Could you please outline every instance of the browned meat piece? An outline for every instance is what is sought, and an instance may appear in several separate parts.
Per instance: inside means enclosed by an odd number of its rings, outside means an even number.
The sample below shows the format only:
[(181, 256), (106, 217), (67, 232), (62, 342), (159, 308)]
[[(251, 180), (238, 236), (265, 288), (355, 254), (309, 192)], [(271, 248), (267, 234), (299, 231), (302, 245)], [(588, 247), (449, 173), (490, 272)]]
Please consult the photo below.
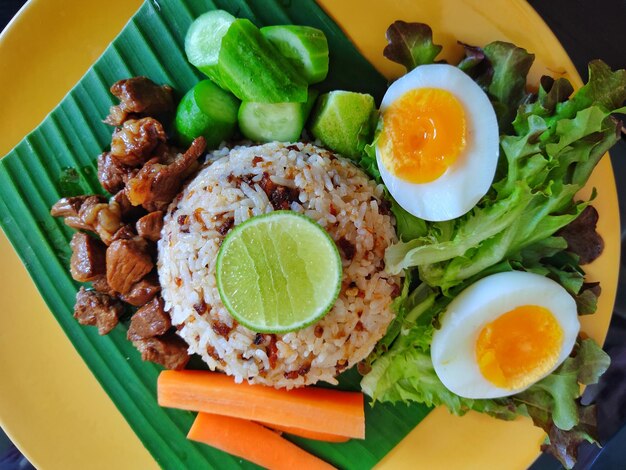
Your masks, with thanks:
[(162, 365), (168, 369), (181, 370), (185, 367), (189, 359), (187, 351), (188, 345), (173, 332), (169, 332), (162, 336), (145, 339), (141, 339), (133, 341), (133, 345), (141, 352), (141, 356), (144, 361), (151, 361)]
[(84, 221), (80, 215), (80, 212), (83, 205), (88, 202), (90, 206), (105, 201), (105, 198), (100, 196), (92, 196), (87, 195), (59, 199), (60, 200), (51, 207), (51, 215), (55, 217), (64, 217), (64, 223), (73, 228), (80, 230), (84, 230), (95, 231), (92, 225)]
[(161, 238), (161, 231), (163, 227), (163, 211), (155, 211), (144, 216), (137, 221), (136, 226), (137, 233), (144, 238), (156, 242)]
[(165, 334), (171, 326), (171, 321), (169, 315), (165, 312), (163, 300), (159, 297), (155, 297), (148, 303), (142, 307), (132, 316), (129, 329), (127, 335), (128, 339), (132, 341), (149, 338)]
[(126, 182), (136, 174), (138, 170), (125, 165), (115, 158), (108, 152), (104, 152), (97, 158), (98, 175), (98, 179), (103, 188), (110, 193), (114, 194), (123, 189)]
[(64, 198), (58, 201), (51, 209), (51, 215), (56, 216), (63, 216), (65, 224), (73, 228), (81, 230), (88, 230), (97, 233), (103, 242), (108, 245), (112, 237), (121, 226), (121, 209), (118, 203), (114, 199), (109, 202), (102, 196), (93, 195), (91, 196), (81, 196), (70, 198)]
[(85, 200), (79, 211), (79, 218), (87, 226), (92, 227), (91, 230), (98, 234), (103, 242), (109, 245), (113, 236), (122, 225), (121, 218), (121, 207), (114, 201), (107, 202), (102, 196), (91, 196)]
[(102, 242), (91, 237), (84, 233), (78, 232), (73, 235), (70, 245), (72, 249), (72, 254), (70, 264), (70, 271), (73, 278), (79, 282), (85, 282), (93, 280), (106, 272), (105, 261), (106, 246)]
[(158, 278), (158, 277), (154, 271), (147, 275), (142, 279), (133, 285), (128, 293), (121, 296), (122, 300), (134, 306), (139, 307), (147, 303), (158, 294), (161, 289)]
[(343, 253), (345, 258), (348, 260), (352, 260), (354, 258), (356, 251), (355, 245), (348, 240), (342, 237), (336, 243), (337, 245)]
[(121, 294), (126, 294), (131, 290), (132, 286), (140, 280), (153, 269), (154, 264), (149, 253), (149, 248), (147, 242), (140, 238), (136, 238), (129, 240), (117, 240), (111, 243), (106, 252), (106, 267), (107, 281), (110, 287)]
[(167, 85), (159, 86), (146, 77), (134, 77), (127, 79), (121, 80), (112, 85), (110, 89), (111, 93), (120, 100), (120, 105), (110, 107), (110, 113), (104, 122), (111, 125), (116, 126), (120, 125), (131, 116), (148, 116), (166, 118), (174, 113), (173, 89)]
[(157, 147), (161, 143), (165, 143), (167, 138), (164, 130), (161, 124), (153, 118), (147, 117), (137, 120), (132, 119), (124, 122), (122, 126), (117, 128), (113, 134), (111, 144), (111, 156), (121, 164), (133, 167), (141, 166), (150, 158)]
[(123, 313), (124, 309), (123, 304), (112, 297), (92, 290), (85, 290), (82, 286), (76, 296), (76, 301), (74, 309), (74, 316), (81, 325), (86, 325), (97, 326), (99, 335), (104, 335), (110, 332), (118, 323), (118, 319)]
[(216, 231), (222, 235), (226, 235), (231, 228), (233, 227), (234, 223), (234, 219), (233, 217), (229, 217), (224, 219), (222, 223), (218, 226), (216, 227)]
[(276, 184), (277, 183), (272, 182), (268, 174), (264, 173), (259, 185), (267, 195), (272, 205), (275, 210), (289, 210), (291, 202), (297, 201), (299, 197), (299, 191), (296, 189)]
[(228, 337), (228, 336), (232, 330), (232, 327), (231, 327), (226, 324), (216, 320), (217, 321), (213, 321), (211, 326), (214, 332), (219, 335), (224, 337)]
[(573, 252), (580, 257), (580, 264), (583, 265), (590, 263), (596, 259), (602, 254), (604, 247), (604, 242), (602, 236), (597, 232), (596, 228), (599, 217), (597, 210), (592, 206), (587, 206), (579, 216), (569, 224), (557, 232), (557, 235), (562, 237), (568, 242), (568, 250)]
[(94, 289), (99, 292), (105, 294), (109, 295), (113, 297), (117, 297), (117, 292), (112, 289), (109, 285), (106, 279), (106, 273), (97, 277), (91, 281)]
[(87, 198), (92, 197), (87, 195), (82, 195), (84, 196), (66, 197), (61, 199), (55, 203), (52, 207), (50, 212), (53, 217), (78, 217), (78, 213), (82, 205)]
[(128, 199), (125, 190), (121, 190), (113, 196), (112, 195), (111, 201), (115, 201), (119, 205), (123, 221), (127, 223), (135, 223), (137, 219), (138, 219), (147, 213), (144, 208), (140, 206), (133, 206)]
[(128, 240), (136, 237), (137, 235), (134, 229), (131, 225), (124, 225), (119, 228), (113, 236), (111, 242), (118, 240)]
[(179, 154), (171, 163), (165, 164), (159, 163), (159, 159), (155, 158), (148, 161), (134, 178), (127, 183), (127, 197), (134, 206), (141, 205), (150, 212), (158, 210), (165, 210), (169, 204), (179, 191), (185, 179), (197, 169), (197, 160), (204, 152), (206, 145), (204, 137), (198, 137), (184, 154)]

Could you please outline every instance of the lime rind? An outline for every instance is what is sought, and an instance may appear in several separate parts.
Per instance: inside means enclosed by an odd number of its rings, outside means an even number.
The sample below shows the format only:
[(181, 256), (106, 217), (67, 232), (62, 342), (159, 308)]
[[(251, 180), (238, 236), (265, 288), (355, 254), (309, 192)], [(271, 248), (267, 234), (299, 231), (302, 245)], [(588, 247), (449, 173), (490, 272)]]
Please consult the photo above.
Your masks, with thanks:
[[(332, 309), (341, 290), (342, 272), (341, 256), (334, 241), (327, 231), (311, 218), (297, 212), (280, 210), (253, 217), (233, 229), (224, 239), (219, 250), (216, 263), (216, 278), (219, 295), (226, 309), (239, 323), (253, 331), (263, 333), (285, 333), (298, 330), (316, 323)], [(262, 275), (256, 268), (254, 257), (249, 251), (250, 240), (246, 245), (242, 238), (254, 225), (275, 222), (292, 223), (296, 228), (301, 221), (305, 221), (307, 225), (299, 225), (306, 228), (301, 235), (305, 237), (317, 236), (316, 248), (324, 246), (327, 254), (334, 258), (334, 266), (326, 275), (336, 277), (333, 291), (326, 293), (325, 303), (309, 298), (307, 304), (315, 303), (319, 305), (306, 315), (282, 324), (278, 317), (279, 303), (275, 303), (274, 311), (253, 315), (248, 312), (239, 312), (224, 285), (223, 272), (224, 260), (234, 243), (242, 243), (248, 258), (247, 265), (254, 268), (258, 288), (255, 297), (261, 300), (258, 307), (267, 308), (268, 302), (262, 299), (268, 296), (268, 284), (275, 286), (274, 280), (262, 286)], [(293, 302), (299, 303), (301, 299), (297, 299), (298, 294), (292, 295), (293, 282), (289, 283), (288, 274), (281, 262), (288, 258), (278, 256), (276, 262), (286, 285), (286, 289), (289, 293), (285, 302), (291, 304), (291, 314), (295, 313)], [(267, 262), (269, 257), (263, 240), (258, 240), (255, 249), (264, 250), (264, 257)], [(296, 241), (297, 234), (289, 234), (298, 249), (304, 246)], [(277, 244), (273, 237), (268, 239), (276, 254)], [(316, 286), (312, 285), (313, 295), (317, 296)], [(311, 253), (303, 255), (305, 259), (311, 259)], [(272, 269), (267, 276), (274, 276)], [(315, 276), (307, 275), (307, 281)], [(251, 294), (249, 286), (244, 286)], [(273, 301), (279, 300), (275, 294)], [(294, 223), (296, 217), (299, 223)], [(324, 284), (330, 285), (331, 281)]]

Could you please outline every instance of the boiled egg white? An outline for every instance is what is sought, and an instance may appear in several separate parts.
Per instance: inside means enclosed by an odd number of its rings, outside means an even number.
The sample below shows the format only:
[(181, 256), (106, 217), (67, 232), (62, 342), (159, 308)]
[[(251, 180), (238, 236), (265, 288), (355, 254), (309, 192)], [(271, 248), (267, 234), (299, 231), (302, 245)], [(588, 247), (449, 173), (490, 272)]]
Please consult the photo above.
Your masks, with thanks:
[(495, 112), (486, 94), (470, 77), (456, 67), (444, 64), (432, 64), (417, 67), (393, 83), (385, 94), (380, 107), (383, 125), (376, 147), (377, 160), (382, 179), (393, 197), (406, 211), (420, 218), (431, 221), (443, 221), (458, 217), (469, 211), (488, 190), (495, 174), (499, 151), (499, 133)]
[(561, 285), (541, 275), (525, 272), (513, 271), (496, 274), (483, 278), (460, 293), (450, 304), (440, 319), (441, 328), (435, 332), (431, 346), (431, 358), (438, 377), (449, 390), (463, 397), (477, 399), (494, 398), (508, 396), (522, 391), (552, 372), (570, 355), (580, 328), (575, 300)]

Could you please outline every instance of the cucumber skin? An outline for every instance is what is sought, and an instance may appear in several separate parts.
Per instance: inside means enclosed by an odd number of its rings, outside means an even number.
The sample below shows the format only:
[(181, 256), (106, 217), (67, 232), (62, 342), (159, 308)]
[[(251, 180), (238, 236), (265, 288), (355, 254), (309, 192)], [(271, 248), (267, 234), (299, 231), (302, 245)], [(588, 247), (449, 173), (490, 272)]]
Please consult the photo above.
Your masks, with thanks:
[[(204, 136), (207, 143), (207, 148), (215, 148), (223, 141), (232, 137), (237, 125), (237, 112), (239, 105), (239, 100), (209, 80), (205, 80), (198, 83), (184, 95), (178, 106), (175, 119), (175, 126), (178, 137), (182, 144), (189, 145), (196, 137)], [(206, 103), (208, 97), (214, 103)]]
[[(318, 139), (328, 148), (346, 157), (353, 158), (359, 158), (366, 144), (370, 143), (373, 136), (374, 127), (372, 117), (375, 113), (376, 107), (372, 95), (342, 91), (333, 91), (320, 96), (311, 117), (310, 130), (313, 136)], [(340, 100), (345, 103), (339, 108), (336, 104), (333, 109), (329, 107), (330, 100)], [(352, 113), (347, 113), (345, 109), (351, 109)], [(342, 108), (342, 112), (337, 111)]]
[[(199, 32), (199, 28), (206, 27), (205, 25), (210, 22), (207, 18), (216, 17), (224, 23), (230, 20), (235, 21), (236, 18), (223, 10), (213, 10), (203, 14), (196, 19), (189, 28), (185, 37), (184, 47), (188, 61), (222, 88), (228, 91), (221, 81), (217, 60), (214, 63), (204, 63), (208, 60), (204, 51), (198, 51), (198, 36), (202, 36)], [(219, 56), (219, 47), (215, 54), (216, 60)], [(201, 44), (200, 48), (208, 46), (205, 44)], [(219, 42), (221, 45), (221, 36)]]
[(303, 77), (299, 76), (290, 63), (264, 37), (256, 26), (246, 19), (237, 19), (232, 24), (222, 39), (218, 63), (220, 81), (225, 86), (236, 96), (243, 101), (266, 103), (305, 102), (307, 98), (307, 84)]
[[(311, 89), (309, 91), (307, 102), (303, 103), (265, 103), (243, 102), (239, 109), (238, 118), (240, 131), (245, 137), (251, 140), (261, 142), (270, 142), (274, 141), (287, 142), (294, 142), (299, 141), (302, 131), (317, 97), (319, 93), (317, 90)], [(287, 126), (281, 126), (278, 130), (268, 129), (261, 129), (262, 126), (257, 125), (256, 121), (263, 119), (265, 123), (270, 118), (278, 115), (287, 122)], [(269, 113), (269, 115), (261, 115), (264, 111)]]
[[(329, 51), (327, 39), (323, 31), (313, 27), (296, 25), (275, 25), (261, 28), (261, 32), (292, 64), (297, 71), (302, 74), (309, 84), (319, 83), (325, 79), (328, 73), (329, 65)], [(299, 51), (304, 48), (304, 55)]]

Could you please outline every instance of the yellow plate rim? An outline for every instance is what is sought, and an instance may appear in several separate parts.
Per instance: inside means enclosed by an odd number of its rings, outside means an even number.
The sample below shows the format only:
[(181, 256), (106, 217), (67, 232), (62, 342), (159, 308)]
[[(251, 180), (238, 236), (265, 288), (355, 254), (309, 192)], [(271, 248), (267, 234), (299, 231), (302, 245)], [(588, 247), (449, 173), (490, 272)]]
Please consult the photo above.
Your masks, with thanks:
[[(380, 468), (388, 468), (409, 467), (416, 443), (422, 441), (426, 433), (431, 431), (432, 427), (446, 423), (453, 426), (467, 427), (471, 428), (475, 425), (481, 425), (485, 422), (482, 416), (478, 417), (468, 416), (460, 419), (451, 417), (439, 409), (434, 412), (421, 424), (395, 449), (380, 464)], [(37, 467), (54, 468), (63, 468), (61, 462), (53, 459), (59, 456), (53, 452), (49, 453), (50, 458), (46, 457), (47, 448), (42, 453), (39, 449), (48, 445), (37, 438), (30, 438), (27, 432), (33, 420), (37, 421), (37, 416), (28, 416), (28, 410), (24, 413), (22, 425), (14, 419), (4, 420), (8, 414), (7, 407), (16, 407), (15, 403), (8, 403), (0, 399), (0, 423), (9, 435)], [(70, 5), (65, 8), (63, 0), (57, 0), (45, 2), (41, 0), (29, 0), (7, 26), (0, 36), (0, 64), (6, 55), (6, 45), (29, 29), (31, 24), (45, 17), (44, 13), (56, 10), (67, 18), (72, 18), (71, 6), (79, 4), (76, 0), (65, 2)], [(121, 416), (111, 417), (109, 421), (102, 415), (119, 413), (112, 404), (92, 376), (85, 380), (91, 382), (83, 388), (94, 394), (98, 404), (102, 403), (103, 412), (99, 413), (100, 424), (111, 427), (121, 437), (127, 440), (128, 445), (119, 449), (122, 455), (128, 452), (137, 452), (138, 457), (134, 462), (143, 468), (152, 467), (156, 465)], [(543, 28), (544, 39), (558, 49), (554, 54), (562, 56), (559, 62), (560, 67), (557, 72), (563, 71), (571, 78), (575, 85), (580, 86), (580, 78), (576, 72), (571, 61), (554, 35), (536, 12), (524, 0), (511, 0), (506, 6), (523, 13), (530, 18), (534, 28)], [(319, 2), (331, 17), (342, 17), (342, 6), (329, 0), (324, 0)], [(619, 231), (619, 216), (616, 205), (611, 210), (611, 215), (617, 218), (617, 228), (606, 225), (599, 228), (609, 242), (614, 241), (612, 234), (615, 230)], [(368, 41), (363, 38), (363, 31), (356, 31), (345, 22), (342, 26), (348, 35), (359, 45)], [(59, 91), (59, 83), (54, 84), (56, 95), (60, 97), (54, 99), (53, 105), (48, 107), (48, 112), (82, 75), (82, 72), (78, 77), (74, 77), (69, 84), (60, 84), (66, 87)], [(610, 253), (605, 253), (603, 257), (610, 255), (612, 259), (610, 271), (617, 273), (619, 261), (619, 242), (617, 246), (612, 248)], [(602, 297), (603, 307), (605, 311), (609, 303), (611, 311), (615, 296), (615, 289), (605, 289)], [(110, 25), (107, 33), (111, 40), (115, 32), (110, 29), (120, 28), (130, 15), (119, 14), (114, 28)], [(54, 325), (50, 326), (50, 317), (46, 324), (51, 328), (56, 330), (54, 341), (63, 341), (69, 343), (52, 318)], [(75, 361), (78, 356), (70, 345), (64, 344), (64, 351), (68, 356), (70, 361)], [(602, 189), (606, 194), (612, 191), (615, 196), (615, 179), (611, 178), (613, 185), (604, 183)], [(90, 374), (85, 365), (81, 362), (72, 372), (78, 374)], [(51, 317), (40, 299), (35, 299), (33, 305), (48, 316)], [(126, 2), (126, 12), (134, 10), (140, 3), (136, 0)], [(398, 75), (397, 70), (387, 65), (381, 70), (389, 76)], [(609, 161), (605, 158), (603, 164), (604, 168), (603, 172), (613, 175)], [(600, 340), (605, 336), (606, 328), (601, 327), (599, 332), (591, 335)], [(372, 53), (371, 48), (360, 47), (362, 53), (369, 59)], [(8, 246), (3, 234), (0, 249), (0, 253), (4, 253)], [(600, 273), (593, 269), (593, 264), (590, 270), (591, 277), (600, 276)], [(481, 2), (471, 0), (466, 0), (467, 5), (471, 3), (474, 7)], [(513, 433), (517, 431), (512, 427), (507, 427), (505, 432)], [(0, 357), (0, 365), (8, 360), (4, 357)], [(24, 279), (24, 272), (17, 280), (22, 283)], [(527, 429), (527, 423), (523, 423), (519, 429)], [(504, 423), (508, 426), (517, 426), (517, 423)], [(400, 0), (398, 4), (407, 4), (412, 2), (404, 2)], [(503, 0), (497, 2), (502, 8)], [(0, 333), (0, 342), (5, 338)], [(112, 14), (105, 21), (111, 21)], [(66, 432), (66, 429), (60, 429), (60, 433)], [(101, 468), (111, 468), (111, 464)], [(40, 116), (37, 122), (41, 120), (44, 116)], [(438, 33), (435, 29), (435, 40)], [(495, 8), (490, 4), (488, 8)], [(0, 391), (0, 398), (4, 396)], [(130, 463), (125, 460), (119, 460), (123, 462)], [(34, 289), (31, 284), (30, 291)], [(75, 455), (79, 460), (81, 456)], [(94, 56), (89, 63), (93, 62)], [(64, 427), (68, 426), (67, 422)]]

